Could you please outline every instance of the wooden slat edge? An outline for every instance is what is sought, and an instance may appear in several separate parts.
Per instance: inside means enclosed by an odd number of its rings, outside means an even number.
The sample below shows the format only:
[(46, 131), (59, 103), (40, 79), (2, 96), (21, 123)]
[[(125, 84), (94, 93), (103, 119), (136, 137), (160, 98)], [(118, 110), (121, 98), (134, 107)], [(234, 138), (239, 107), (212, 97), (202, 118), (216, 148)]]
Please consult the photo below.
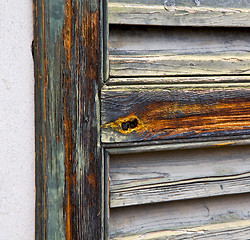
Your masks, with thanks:
[[(164, 141), (153, 142), (149, 141), (150, 142), (142, 143), (145, 145), (139, 145), (141, 144), (135, 142), (131, 144), (127, 145), (121, 144), (104, 144), (106, 150), (109, 154), (113, 155), (118, 154), (139, 153), (145, 152), (175, 150), (179, 150), (199, 148), (208, 148), (212, 147), (229, 146), (236, 146), (249, 145), (250, 143), (250, 139), (240, 139), (228, 140), (229, 139), (221, 140), (215, 139), (212, 141), (204, 141), (204, 139), (200, 139), (195, 142), (187, 142), (185, 143), (173, 141), (173, 142), (164, 143)], [(246, 136), (246, 138), (249, 138), (249, 136)]]
[(175, 182), (165, 183), (151, 184), (128, 188), (116, 189), (111, 189), (110, 204), (110, 208), (153, 203), (171, 201), (187, 199), (199, 198), (217, 196), (225, 195), (242, 193), (246, 193), (250, 191), (250, 173), (244, 173), (238, 175), (218, 177), (211, 177), (196, 179), (184, 180)]
[(109, 59), (110, 63), (110, 77), (128, 77), (158, 76), (160, 77), (165, 76), (189, 76), (230, 75), (234, 75), (249, 74), (250, 56), (249, 52), (246, 50), (243, 52), (226, 52), (213, 54), (213, 52), (196, 54), (185, 54), (181, 53), (171, 54), (167, 52), (159, 53), (151, 53), (150, 51), (142, 55), (138, 51), (132, 54), (110, 55)]
[(104, 239), (107, 240), (109, 239), (109, 227), (110, 209), (110, 191), (109, 170), (110, 156), (108, 152), (103, 149), (103, 155), (102, 155), (104, 159), (103, 158), (104, 166), (103, 170), (104, 172), (104, 231), (105, 235)]
[[(176, 230), (170, 230), (155, 232), (125, 237), (112, 238), (112, 240), (148, 240), (159, 239), (157, 240), (164, 239), (181, 239), (186, 238), (191, 239), (193, 236), (196, 239), (216, 239), (228, 239), (229, 236), (234, 239), (245, 239), (244, 236), (249, 236), (250, 232), (250, 220), (242, 220), (238, 221), (228, 222), (225, 223), (211, 224), (197, 227), (180, 229)], [(243, 232), (245, 232), (243, 238), (241, 238)]]
[(108, 85), (138, 85), (143, 84), (141, 85), (150, 84), (174, 84), (193, 83), (197, 83), (195, 84), (204, 83), (228, 83), (232, 82), (236, 83), (245, 82), (250, 82), (250, 76), (215, 76), (211, 77), (207, 76), (209, 77), (135, 77), (111, 78), (105, 83)]
[[(131, 143), (147, 141), (189, 139), (193, 142), (193, 138), (210, 138), (215, 140), (219, 137), (223, 137), (231, 142), (231, 137), (235, 136), (239, 138), (249, 135), (250, 127), (249, 123), (250, 119), (249, 111), (250, 87), (249, 83), (235, 84), (223, 84), (158, 85), (105, 87), (102, 92), (102, 143)], [(124, 124), (131, 124), (136, 121), (135, 126), (124, 127)]]
[(249, 9), (245, 8), (237, 7), (239, 8), (233, 8), (229, 6), (224, 8), (220, 7), (204, 6), (197, 6), (194, 1), (192, 5), (188, 6), (184, 6), (178, 5), (167, 6), (162, 0), (162, 5), (149, 2), (146, 6), (141, 0), (141, 3), (137, 4), (127, 1), (123, 1), (119, 2), (109, 2), (109, 24), (124, 24), (147, 25), (176, 26), (211, 26), (242, 27), (250, 27), (250, 14)]

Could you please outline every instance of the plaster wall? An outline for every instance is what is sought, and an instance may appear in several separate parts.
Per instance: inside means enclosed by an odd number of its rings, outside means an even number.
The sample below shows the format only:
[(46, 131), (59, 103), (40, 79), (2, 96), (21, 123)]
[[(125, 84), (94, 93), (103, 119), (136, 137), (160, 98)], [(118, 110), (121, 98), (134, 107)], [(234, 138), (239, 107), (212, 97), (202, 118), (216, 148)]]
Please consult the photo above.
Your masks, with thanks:
[(33, 62), (31, 52), (31, 46), (33, 35), (32, 0), (1, 0), (0, 3), (0, 240), (30, 240), (34, 239), (35, 191), (35, 170), (34, 129), (34, 89)]

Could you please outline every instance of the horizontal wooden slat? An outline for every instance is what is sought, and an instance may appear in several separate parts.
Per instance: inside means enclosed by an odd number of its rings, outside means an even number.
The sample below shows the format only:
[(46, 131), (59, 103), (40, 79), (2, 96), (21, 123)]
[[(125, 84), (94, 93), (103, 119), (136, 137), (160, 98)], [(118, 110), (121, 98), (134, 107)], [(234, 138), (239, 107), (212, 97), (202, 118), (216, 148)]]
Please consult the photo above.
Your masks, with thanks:
[(247, 0), (236, 1), (232, 0), (223, 1), (209, 0), (166, 0), (162, 1), (150, 0), (146, 1), (142, 0), (109, 0), (109, 23), (114, 24), (129, 24), (152, 25), (179, 26), (232, 26), (237, 27), (239, 26), (250, 27), (250, 2)]
[(212, 139), (208, 140), (200, 139), (190, 139), (170, 140), (162, 141), (164, 140), (155, 141), (135, 142), (131, 143), (103, 144), (102, 144), (107, 152), (112, 155), (119, 154), (124, 154), (139, 153), (172, 150), (196, 149), (212, 147), (212, 148), (226, 146), (244, 146), (250, 144), (250, 140), (248, 135), (243, 136), (231, 136), (230, 139), (225, 138), (224, 140), (218, 140), (221, 138)]
[(109, 87), (103, 88), (102, 95), (102, 142), (107, 143), (128, 142), (154, 140), (179, 139), (187, 139), (207, 137), (226, 137), (246, 135), (250, 134), (250, 86), (248, 82), (237, 86), (231, 84), (191, 85), (159, 85), (139, 87), (133, 86)]
[(111, 156), (110, 165), (110, 207), (117, 207), (177, 200), (239, 193), (250, 192), (250, 148), (246, 146), (228, 147), (171, 151), (137, 154), (115, 155)]
[(201, 226), (199, 227), (187, 228), (176, 230), (168, 230), (162, 231), (143, 234), (125, 237), (121, 237), (113, 238), (111, 239), (122, 240), (164, 240), (169, 239), (180, 240), (187, 239), (194, 240), (192, 239), (201, 240), (223, 240), (227, 239), (234, 240), (244, 240), (249, 239), (250, 231), (250, 220), (242, 220), (238, 221), (224, 223), (220, 223)]
[(123, 55), (119, 54), (118, 56), (110, 55), (110, 74), (113, 76), (147, 76), (186, 75), (208, 75), (231, 74), (250, 74), (249, 64), (250, 66), (250, 54), (246, 53), (204, 54), (181, 54), (175, 55), (162, 52), (146, 52), (141, 55), (137, 52), (130, 54), (127, 53)]
[(240, 195), (232, 195), (220, 197), (171, 202), (129, 207), (111, 209), (110, 220), (110, 235), (111, 239), (192, 239), (218, 239), (222, 240), (229, 239), (248, 239), (250, 232), (249, 224), (250, 216), (249, 214), (250, 194), (242, 194)]
[(237, 82), (250, 82), (250, 76), (244, 76), (246, 75), (242, 76), (217, 76), (197, 77), (136, 77), (110, 78), (107, 83), (109, 85), (118, 85), (125, 84), (123, 85), (131, 84), (135, 85), (146, 84), (166, 84), (173, 83), (171, 84), (178, 83), (193, 83), (191, 84), (198, 83), (227, 83), (232, 82), (230, 83)]
[(121, 76), (125, 77), (142, 76), (171, 76), (212, 75), (238, 75), (250, 73), (250, 45), (249, 30), (245, 29), (237, 29), (187, 28), (183, 29), (175, 28), (168, 28), (168, 29), (156, 27), (152, 28), (136, 28), (130, 27), (114, 27), (110, 28), (110, 76), (117, 77)]
[(116, 207), (136, 205), (149, 203), (153, 203), (169, 201), (187, 199), (206, 197), (210, 197), (224, 195), (250, 192), (250, 173), (225, 177), (220, 177), (202, 178), (193, 180), (182, 181), (171, 183), (153, 184), (146, 186), (142, 186), (136, 187), (132, 189), (125, 189), (118, 191), (111, 192), (110, 203), (110, 207)]

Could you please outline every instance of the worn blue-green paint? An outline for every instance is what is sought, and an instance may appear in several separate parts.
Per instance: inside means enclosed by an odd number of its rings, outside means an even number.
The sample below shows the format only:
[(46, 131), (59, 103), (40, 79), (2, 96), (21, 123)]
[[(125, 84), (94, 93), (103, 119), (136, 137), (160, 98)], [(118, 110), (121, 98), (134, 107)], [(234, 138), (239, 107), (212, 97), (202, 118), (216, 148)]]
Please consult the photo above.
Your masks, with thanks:
[(98, 0), (34, 0), (34, 36), (33, 51), (35, 66), (36, 121), (36, 239), (58, 239), (62, 240), (81, 239), (103, 239), (103, 214), (99, 214), (102, 206), (102, 163), (100, 141), (100, 109), (99, 104), (102, 75), (102, 3)]

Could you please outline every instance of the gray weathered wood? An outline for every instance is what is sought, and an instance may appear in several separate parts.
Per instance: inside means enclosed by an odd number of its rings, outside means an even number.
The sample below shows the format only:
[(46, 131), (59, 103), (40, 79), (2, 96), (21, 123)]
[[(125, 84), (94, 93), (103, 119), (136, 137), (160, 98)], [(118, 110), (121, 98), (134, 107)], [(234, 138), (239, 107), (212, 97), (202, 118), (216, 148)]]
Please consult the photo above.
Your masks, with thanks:
[(130, 54), (128, 53), (110, 56), (110, 72), (111, 76), (156, 76), (179, 75), (223, 75), (230, 74), (249, 74), (250, 56), (249, 52), (241, 53), (230, 53), (212, 54), (214, 53), (206, 54), (172, 54), (155, 51), (141, 53), (135, 52)]
[(231, 240), (244, 240), (249, 239), (250, 229), (249, 224), (250, 226), (250, 220), (241, 220), (239, 221), (213, 224), (196, 227), (180, 229), (178, 230), (168, 230), (137, 235), (125, 237), (116, 237), (111, 239), (116, 240), (165, 240), (169, 239), (180, 240), (186, 239), (195, 240), (193, 239), (200, 240), (226, 240), (224, 239)]
[(114, 78), (110, 78), (107, 83), (107, 85), (119, 85), (123, 84), (127, 85), (131, 84), (135, 85), (156, 84), (166, 84), (173, 83), (171, 84), (178, 83), (190, 83), (194, 84), (205, 83), (227, 83), (246, 82), (250, 82), (250, 76), (244, 76), (217, 76), (197, 77), (132, 77)]
[(249, 208), (250, 200), (250, 194), (243, 194), (239, 195), (234, 195), (219, 197), (180, 201), (145, 205), (141, 206), (118, 208), (111, 209), (110, 226), (110, 233), (111, 239), (127, 239), (131, 240), (146, 239), (194, 239), (191, 237), (196, 237), (195, 239), (218, 239), (222, 240), (229, 239), (248, 239), (250, 232), (249, 224), (250, 224)]
[[(102, 92), (102, 142), (108, 153), (112, 154), (110, 158), (110, 239), (134, 240), (139, 239), (221, 239), (247, 239), (250, 234), (249, 204), (250, 200), (250, 149), (243, 144), (249, 144), (250, 124), (250, 87), (249, 82), (250, 65), (249, 30), (241, 28), (179, 28), (162, 26), (206, 26), (241, 27), (250, 26), (250, 2), (246, 0), (240, 1), (190, 0), (169, 0), (160, 2), (152, 0), (109, 0), (110, 46), (110, 77)], [(217, 148), (203, 148), (208, 146)], [(155, 27), (138, 25), (150, 25)], [(158, 150), (170, 150), (164, 152)]]
[(114, 24), (127, 24), (154, 25), (177, 26), (219, 26), (250, 27), (250, 0), (228, 0), (224, 1), (208, 0), (166, 0), (160, 1), (150, 0), (146, 1), (142, 0), (109, 0), (109, 23)]
[[(238, 75), (250, 73), (250, 41), (248, 29), (229, 29), (199, 28), (186, 28), (182, 29), (176, 28), (171, 28), (167, 29), (158, 27), (137, 28), (133, 27), (124, 27), (112, 26), (110, 29), (110, 55), (109, 59), (110, 65), (110, 75), (115, 77), (152, 76), (150, 77), (161, 76), (221, 75)], [(176, 82), (179, 82), (177, 77)]]
[(109, 239), (109, 225), (110, 219), (109, 221), (110, 213), (110, 206), (109, 201), (110, 203), (109, 196), (110, 198), (109, 190), (110, 186), (109, 175), (109, 170), (110, 156), (107, 151), (104, 150), (104, 147), (103, 149), (103, 153), (102, 153), (104, 165), (104, 170), (103, 168), (104, 174), (104, 212), (104, 219), (105, 217), (104, 224), (104, 238), (105, 240)]
[(152, 152), (170, 150), (196, 149), (210, 147), (232, 146), (236, 146), (249, 145), (250, 141), (249, 136), (245, 135), (246, 136), (231, 136), (230, 139), (226, 138), (223, 140), (219, 138), (213, 139), (212, 138), (208, 139), (186, 139), (186, 141), (182, 140), (171, 140), (161, 141), (163, 140), (155, 141), (151, 141), (127, 143), (116, 143), (118, 144), (111, 143), (103, 144), (105, 147), (107, 152), (113, 155), (118, 154), (129, 154), (133, 153)]
[(250, 148), (246, 146), (232, 147), (211, 148), (183, 150), (138, 154), (116, 155), (111, 156), (110, 167), (110, 207), (116, 207), (176, 200), (230, 194), (241, 193), (250, 191)]

